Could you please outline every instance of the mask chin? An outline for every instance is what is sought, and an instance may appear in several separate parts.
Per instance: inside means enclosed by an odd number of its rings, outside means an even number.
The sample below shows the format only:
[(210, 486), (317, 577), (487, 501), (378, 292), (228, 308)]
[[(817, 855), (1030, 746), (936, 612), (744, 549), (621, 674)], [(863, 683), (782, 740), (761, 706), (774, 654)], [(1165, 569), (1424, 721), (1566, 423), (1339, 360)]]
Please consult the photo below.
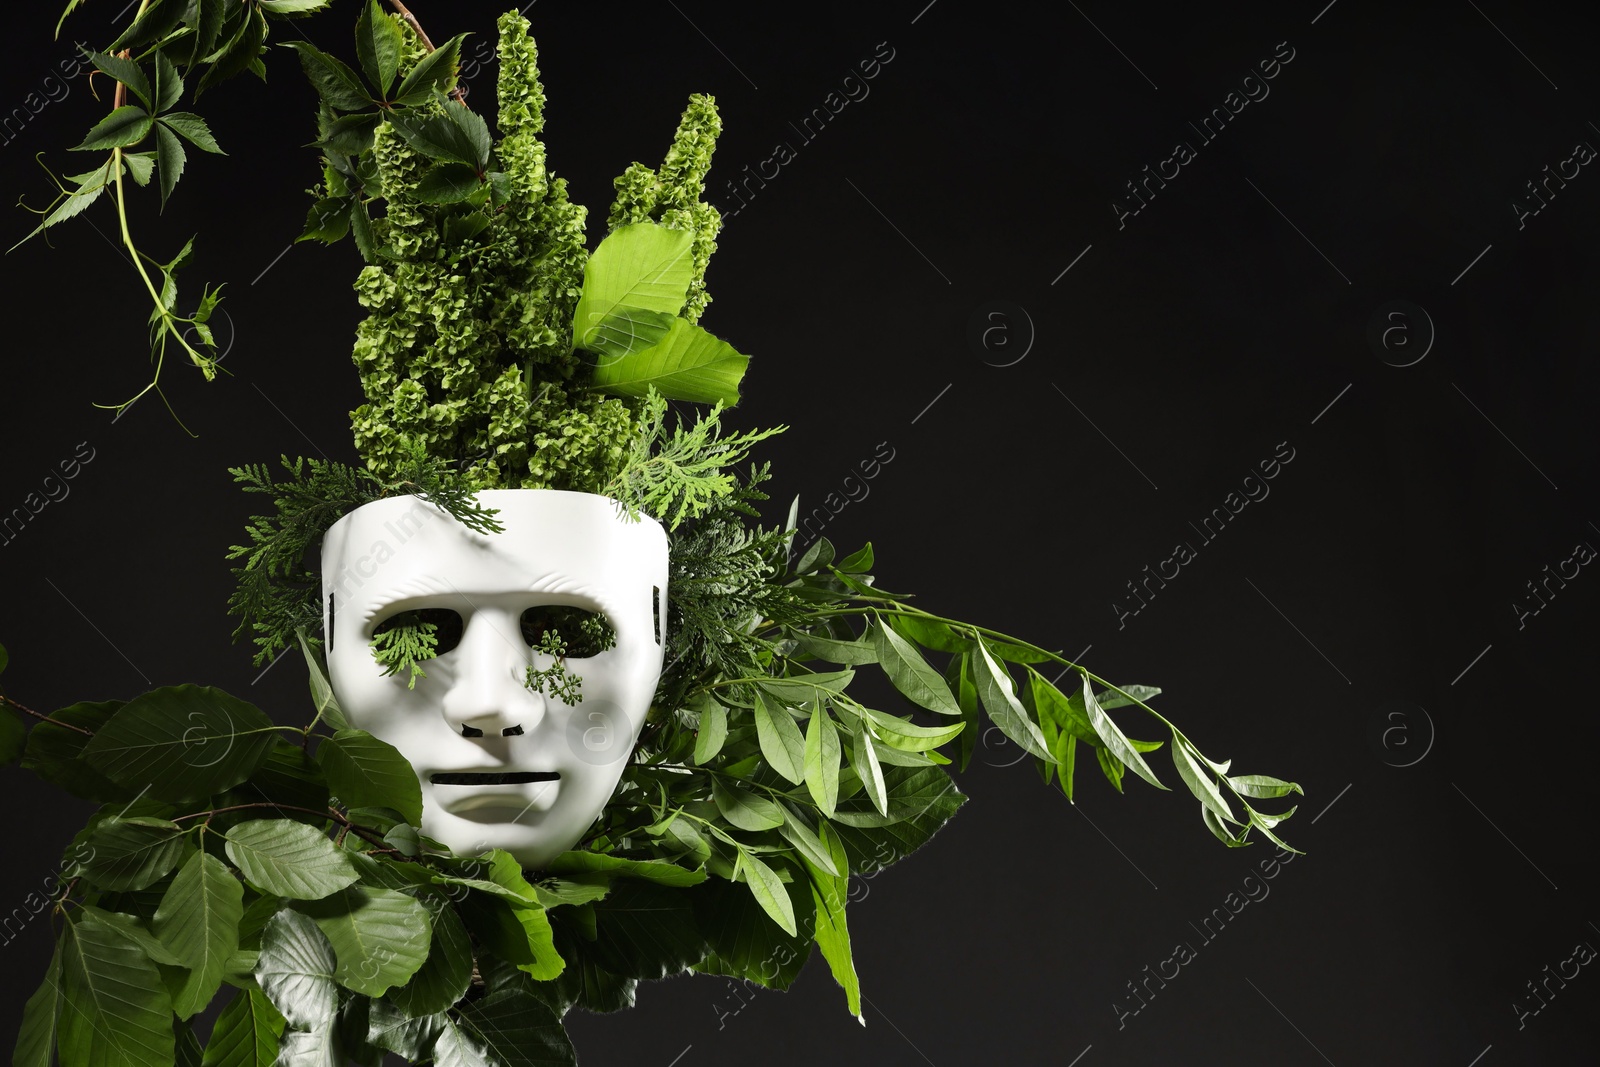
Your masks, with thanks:
[[(462, 855), (502, 847), (526, 866), (538, 867), (578, 843), (610, 798), (633, 750), (662, 670), (668, 553), (666, 533), (652, 518), (629, 520), (609, 497), (552, 490), (490, 490), (476, 494), (480, 503), (497, 510), (503, 533), (475, 534), (418, 497), (394, 497), (370, 503), (341, 518), (323, 539), (322, 572), (330, 681), (349, 722), (396, 747), (419, 774), (424, 802), (421, 831)], [(373, 655), (373, 633), (403, 625), (420, 634), (431, 624), (434, 647), (416, 663), (422, 675), (389, 674)]]

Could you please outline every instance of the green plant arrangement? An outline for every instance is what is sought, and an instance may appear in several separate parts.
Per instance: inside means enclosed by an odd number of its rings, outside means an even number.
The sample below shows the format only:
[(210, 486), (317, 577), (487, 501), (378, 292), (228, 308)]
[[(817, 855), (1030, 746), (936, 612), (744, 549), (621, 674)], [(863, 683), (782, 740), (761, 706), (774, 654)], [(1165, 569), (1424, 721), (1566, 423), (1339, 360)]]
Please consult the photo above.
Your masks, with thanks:
[[(749, 358), (700, 325), (719, 216), (701, 197), (720, 123), (711, 98), (693, 96), (660, 168), (634, 164), (618, 178), (604, 238), (589, 250), (585, 214), (546, 165), (536, 50), (520, 13), (501, 16), (496, 132), (454, 90), (460, 36), (435, 47), (404, 5), (365, 2), (356, 27), (356, 66), (290, 41), (321, 102), (316, 124), (323, 168), (302, 240), (352, 241), (364, 263), (354, 287), (364, 309), (353, 352), (366, 400), (351, 414), (359, 467), (322, 459), (236, 467), (236, 481), (266, 503), (231, 554), (240, 584), (229, 606), (260, 664), (292, 650), (307, 663), (311, 700), (290, 726), (218, 689), (189, 684), (39, 713), (0, 689), (0, 758), (101, 807), (71, 844), (50, 912), (59, 940), (46, 977), (26, 1003), (14, 1062), (34, 1067), (377, 1064), (385, 1052), (439, 1065), (558, 1065), (578, 1062), (561, 1020), (573, 1007), (602, 1013), (632, 1006), (639, 982), (695, 971), (787, 989), (815, 945), (858, 1019), (862, 1003), (846, 912), (848, 879), (898, 862), (927, 841), (965, 802), (948, 769), (965, 769), (986, 720), (1029, 754), (1043, 779), (1074, 798), (1081, 754), (1120, 792), (1127, 771), (1165, 790), (1147, 756), (1163, 747), (1211, 833), (1231, 848), (1262, 838), (1288, 849), (1259, 803), (1302, 791), (1285, 779), (1229, 773), (1150, 704), (1158, 688), (1108, 682), (1048, 648), (926, 610), (875, 583), (872, 544), (842, 557), (825, 538), (795, 553), (797, 501), (779, 527), (759, 523), (771, 470), (748, 459), (770, 430), (725, 430)], [(578, 845), (536, 870), (500, 850), (458, 855), (421, 832), (422, 796), (415, 768), (396, 748), (351, 725), (327, 675), (320, 577), (305, 560), (336, 520), (373, 500), (415, 496), (489, 539), (503, 528), (476, 494), (493, 489), (557, 489), (599, 494), (663, 524), (670, 545), (663, 667), (644, 727), (614, 795)], [(111, 153), (41, 224), (61, 223), (111, 188), (128, 238), (124, 174), (169, 196), (184, 163), (180, 139), (215, 148), (198, 114), (173, 111), (185, 92), (258, 67), (271, 21), (315, 13), (325, 0), (146, 0), (131, 28), (92, 61), (118, 84), (113, 112), (82, 145)], [(523, 636), (547, 667), (527, 667), (526, 687), (572, 705), (584, 696), (569, 660), (604, 652), (616, 638), (602, 617), (554, 608)], [(402, 610), (373, 631), (370, 653), (396, 688), (410, 689), (449, 653), (449, 619)], [(175, 311), (179, 258), (162, 267), (151, 321), (157, 351), (216, 306), (214, 289), (188, 317)], [(858, 673), (875, 669), (894, 687), (902, 706), (869, 708), (851, 690)], [(1164, 736), (1136, 741), (1112, 713), (1148, 715)], [(220, 997), (227, 1002), (203, 1049), (190, 1020)], [(671, 415), (670, 403), (701, 406), (692, 422)]]

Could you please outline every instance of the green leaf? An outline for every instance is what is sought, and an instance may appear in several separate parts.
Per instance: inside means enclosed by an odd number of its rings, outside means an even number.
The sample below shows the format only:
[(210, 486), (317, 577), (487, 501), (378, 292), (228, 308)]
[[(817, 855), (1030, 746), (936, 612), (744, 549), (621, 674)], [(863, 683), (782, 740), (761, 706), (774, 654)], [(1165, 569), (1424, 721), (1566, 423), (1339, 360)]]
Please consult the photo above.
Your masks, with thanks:
[(841, 560), (837, 565), (839, 570), (853, 574), (864, 574), (872, 569), (875, 559), (872, 543), (868, 542), (860, 549)]
[[(888, 817), (888, 798), (884, 776), (870, 734), (859, 720), (850, 721), (851, 742), (849, 748), (850, 762), (871, 801), (880, 816)], [(837, 811), (833, 817), (837, 819), (841, 813)]]
[(357, 880), (358, 874), (347, 856), (320, 831), (306, 824), (284, 819), (260, 819), (242, 823), (226, 832), (225, 852), (252, 886), (263, 892), (290, 899), (313, 900), (338, 892)]
[(1110, 754), (1158, 789), (1167, 789), (1155, 776), (1136, 749), (1115, 723), (1102, 709), (1092, 692), (1088, 678), (1082, 678), (1082, 697), (1086, 716), (1091, 726)]
[(431, 1059), (431, 1052), (448, 1017), (441, 1013), (430, 1013), (420, 1016), (409, 1016), (385, 998), (369, 1002), (368, 1011), (368, 1029), (364, 1039), (371, 1045), (403, 1057), (407, 1063), (425, 1062)]
[[(881, 812), (869, 798), (858, 795), (842, 799), (832, 821), (839, 826), (847, 847), (870, 838), (881, 839), (895, 838), (910, 846), (897, 855), (904, 855), (927, 839), (940, 826), (951, 817), (965, 798), (949, 775), (938, 767), (916, 768), (890, 767), (884, 774), (889, 803), (887, 812)], [(855, 830), (877, 830), (891, 827), (890, 834), (861, 835), (849, 832)], [(853, 861), (850, 868), (860, 873), (866, 868)]]
[(963, 731), (959, 738), (959, 768), (964, 771), (968, 765), (979, 738), (979, 700), (972, 672), (971, 651), (964, 650), (952, 657), (946, 669), (945, 680), (952, 693), (956, 695), (962, 712)]
[(473, 169), (475, 178), (488, 167), (492, 150), (492, 139), (483, 117), (459, 104), (447, 101), (441, 104), (443, 113), (422, 117), (410, 112), (394, 113), (389, 120), (413, 148), (435, 161), (459, 163)]
[(940, 714), (959, 716), (962, 710), (940, 674), (927, 663), (913, 645), (884, 622), (883, 618), (875, 614), (877, 625), (872, 628), (872, 637), (879, 661), (895, 688), (915, 704)]
[(726, 819), (736, 827), (753, 832), (776, 828), (784, 822), (782, 810), (775, 802), (738, 787), (725, 785), (720, 778), (713, 781), (713, 799), (718, 809)]
[(55, 1063), (55, 1034), (62, 1001), (59, 985), (61, 966), (61, 946), (58, 942), (52, 954), (43, 981), (26, 1002), (24, 1006), (13, 1058), (13, 1067), (52, 1067)]
[(459, 203), (466, 200), (482, 186), (482, 180), (471, 166), (459, 163), (447, 162), (435, 164), (426, 171), (416, 185), (414, 195), (420, 202), (439, 204)]
[[(317, 199), (308, 211), (305, 227), (295, 242), (314, 239), (330, 244), (342, 239), (349, 232), (353, 209), (358, 212), (362, 210), (353, 197), (334, 197)], [(335, 729), (347, 728), (348, 724), (341, 714), (341, 721), (328, 720)], [(314, 686), (313, 693), (315, 698), (316, 691)]]
[(417, 899), (396, 890), (359, 885), (347, 887), (339, 892), (315, 901), (296, 905), (296, 909), (312, 918), (332, 945), (337, 963), (333, 978), (343, 987), (370, 997), (382, 996), (393, 986), (405, 984), (428, 958), (432, 927), (428, 911)]
[(110, 54), (127, 49), (135, 49), (166, 36), (179, 25), (186, 10), (186, 0), (154, 0), (124, 32), (115, 39), (107, 49)]
[(158, 123), (155, 127), (158, 169), (160, 181), (161, 204), (163, 209), (183, 172), (186, 159), (186, 154), (176, 135), (163, 124)]
[(1137, 701), (1147, 701), (1163, 692), (1159, 687), (1131, 684), (1117, 687), (1121, 692), (1110, 690), (1096, 694), (1096, 700), (1104, 711), (1126, 706), (1131, 706)]
[(174, 1067), (202, 1067), (203, 1051), (191, 1026), (175, 1016), (172, 1021), (175, 1048), (175, 1058)]
[(999, 659), (1020, 664), (1028, 664), (1052, 661), (1053, 657), (1049, 652), (1001, 640), (985, 639), (991, 652)]
[(1069, 697), (1064, 694), (1032, 667), (1028, 667), (1029, 689), (1035, 711), (1042, 717), (1049, 717), (1059, 729), (1096, 748), (1102, 747), (1103, 743), (1095, 732), (1082, 708), (1082, 693)]
[(848, 861), (843, 841), (826, 821), (819, 826), (821, 841), (831, 860), (830, 869), (801, 856), (810, 875), (815, 917), (814, 938), (835, 979), (846, 992), (848, 1010), (864, 1025), (859, 981), (853, 963), (853, 956), (846, 918), (846, 905), (848, 898)]
[(1219, 790), (1210, 770), (1198, 761), (1190, 746), (1175, 734), (1170, 750), (1175, 768), (1192, 793), (1221, 819), (1232, 822), (1238, 822), (1230, 806)]
[(1039, 727), (1030, 719), (1015, 694), (1013, 680), (1007, 668), (1001, 666), (990, 653), (984, 641), (978, 639), (974, 644), (973, 662), (977, 692), (990, 718), (1006, 737), (1020, 745), (1031, 755), (1049, 761), (1053, 760)]
[(244, 989), (239, 992), (220, 1014), (205, 1048), (202, 1067), (274, 1067), (285, 1019), (263, 992), (257, 989)]
[(788, 806), (784, 805), (785, 822), (779, 829), (780, 835), (793, 846), (806, 862), (824, 869), (831, 875), (837, 875), (843, 872), (833, 866), (833, 859), (817, 833), (800, 817), (795, 814)]
[[(279, 1055), (274, 1067), (341, 1067), (342, 1052), (337, 1031), (332, 1029), (309, 1032), (288, 1029), (281, 1039)], [(371, 1067), (370, 1063), (362, 1067)]]
[(100, 889), (119, 891), (142, 889), (161, 879), (176, 866), (186, 846), (182, 829), (175, 823), (165, 820), (140, 817), (122, 818), (111, 816), (100, 821), (87, 837), (90, 855), (81, 868), (81, 876)]
[(77, 1067), (172, 1067), (175, 1057), (170, 999), (159, 972), (140, 947), (93, 914), (69, 915), (61, 939), (61, 997), (70, 1008), (60, 1013), (57, 1034), (60, 1062)]
[(258, 5), (269, 13), (287, 17), (300, 16), (313, 13), (326, 7), (331, 0), (257, 0)]
[(283, 908), (273, 915), (262, 931), (260, 953), (254, 973), (262, 991), (291, 1027), (302, 1030), (325, 1030), (332, 1026), (338, 1005), (338, 988), (333, 976), (337, 965), (332, 945), (312, 918), (290, 908)]
[[(465, 1002), (458, 1011), (459, 1039), (448, 1029), (434, 1051), (436, 1067), (576, 1067), (577, 1057), (559, 1017), (526, 985), (504, 985), (478, 1000)], [(464, 1038), (477, 1045), (479, 1059), (459, 1051), (459, 1041)]]
[(191, 24), (194, 30), (191, 46), (183, 55), (184, 66), (193, 67), (204, 58), (210, 56), (220, 35), (226, 12), (226, 0), (200, 0), (196, 6), (196, 17)]
[(470, 895), (458, 904), (461, 917), (476, 940), (496, 956), (509, 962), (528, 975), (543, 980), (554, 979), (564, 970), (564, 961), (554, 948), (553, 935), (545, 910), (538, 905), (518, 906), (496, 896)]
[[(85, 914), (92, 913), (101, 921), (111, 926), (138, 945), (153, 962), (178, 968), (184, 967), (181, 960), (146, 927), (143, 920), (134, 914), (118, 911), (108, 911), (92, 905), (83, 905), (80, 910)], [(131, 906), (129, 900), (130, 894), (122, 896), (119, 902), (124, 907)]]
[(420, 783), (413, 765), (393, 746), (361, 730), (343, 729), (317, 747), (316, 758), (326, 776), (330, 790), (344, 805), (388, 807), (398, 810), (412, 826), (420, 823), (422, 808)]
[(0, 764), (9, 764), (20, 759), (27, 743), (28, 729), (18, 714), (8, 710), (0, 710)]
[(122, 156), (126, 171), (139, 186), (146, 186), (155, 171), (157, 154), (154, 150), (139, 153), (129, 152), (124, 152)]
[[(729, 975), (773, 989), (787, 989), (796, 980), (809, 955), (809, 937), (788, 935), (769, 915), (747, 886), (718, 879), (706, 886), (693, 905), (698, 924), (712, 951), (693, 966), (698, 973)], [(796, 915), (804, 914), (810, 901), (809, 878), (779, 883), (790, 898), (790, 908)]]
[(243, 913), (242, 899), (243, 887), (222, 861), (200, 849), (196, 851), (179, 871), (163, 896), (151, 926), (155, 934), (191, 973), (174, 999), (173, 1008), (179, 1018), (188, 1019), (208, 1004), (221, 986), (225, 963), (238, 947), (238, 925)]
[(878, 653), (873, 645), (865, 641), (842, 641), (810, 634), (802, 630), (791, 630), (787, 634), (802, 651), (829, 662), (854, 666), (878, 663)]
[(378, 112), (364, 112), (342, 116), (330, 123), (316, 146), (338, 153), (354, 156), (365, 152), (373, 146), (376, 129), (382, 119)]
[(864, 712), (877, 728), (876, 736), (884, 745), (906, 752), (925, 752), (939, 748), (963, 732), (964, 724), (959, 722), (948, 726), (936, 727), (925, 727), (914, 724), (907, 719), (863, 707)]
[(460, 46), (466, 34), (458, 34), (437, 47), (434, 51), (426, 55), (404, 78), (395, 93), (393, 102), (409, 105), (425, 100), (434, 90), (446, 91), (455, 77)]
[(181, 97), (184, 85), (176, 67), (165, 51), (156, 51), (155, 56), (155, 80), (153, 93), (154, 101), (146, 101), (152, 112), (158, 115), (174, 106)]
[(610, 873), (643, 880), (669, 887), (683, 888), (705, 882), (707, 875), (703, 870), (692, 870), (664, 861), (627, 859), (620, 857), (584, 851), (570, 851), (561, 854), (546, 864), (545, 870), (551, 874), (576, 875), (595, 873)]
[(680, 851), (702, 865), (710, 856), (710, 846), (703, 834), (687, 819), (677, 817), (676, 813), (646, 831), (661, 839), (666, 852)]
[(312, 648), (303, 631), (297, 631), (297, 638), (307, 665), (310, 689), (315, 712), (311, 726), (324, 722), (336, 731), (350, 730), (350, 724), (338, 702), (319, 656)]
[(896, 612), (888, 615), (891, 626), (901, 635), (929, 649), (959, 654), (969, 648), (968, 639), (956, 634), (946, 623), (903, 612)]
[(418, 899), (429, 912), (432, 934), (427, 959), (407, 983), (395, 987), (387, 993), (388, 1000), (410, 1017), (435, 1014), (455, 1005), (469, 990), (472, 967), (472, 947), (467, 933), (449, 900), (437, 892), (422, 894)]
[(772, 869), (750, 852), (741, 850), (739, 856), (739, 869), (743, 871), (747, 883), (753, 896), (770, 918), (791, 936), (798, 936), (793, 906), (783, 882)]
[(695, 765), (703, 765), (719, 753), (727, 736), (727, 711), (719, 702), (707, 695), (698, 705), (700, 716), (693, 757)]
[(579, 948), (578, 957), (592, 957), (595, 964), (618, 977), (640, 980), (655, 980), (678, 974), (701, 960), (707, 951), (705, 936), (696, 924), (692, 895), (682, 889), (627, 879), (618, 883), (613, 894), (593, 907), (596, 940)]
[(306, 41), (286, 41), (283, 46), (295, 49), (299, 55), (303, 71), (323, 102), (334, 110), (351, 112), (367, 110), (374, 103), (355, 72), (337, 58), (321, 51)]
[[(673, 318), (663, 339), (649, 347), (616, 356), (604, 356), (595, 367), (591, 383), (595, 389), (619, 396), (644, 397), (652, 387), (666, 399), (733, 406), (739, 402), (739, 386), (750, 358), (686, 319)], [(618, 320), (606, 319), (602, 322), (613, 325)]]
[(237, 29), (225, 44), (208, 58), (210, 65), (203, 75), (196, 91), (196, 97), (209, 88), (251, 67), (258, 59), (266, 39), (266, 20), (259, 8), (253, 7), (244, 17), (239, 19)]
[(158, 122), (165, 125), (204, 151), (217, 154), (225, 154), (216, 141), (207, 124), (201, 116), (187, 112), (171, 112), (159, 116)]
[(761, 689), (786, 702), (803, 705), (808, 702), (815, 702), (823, 695), (836, 695), (844, 692), (855, 677), (855, 671), (848, 670), (799, 674), (787, 677), (759, 678), (756, 683)]
[(1122, 762), (1108, 752), (1104, 747), (1094, 749), (1098, 762), (1107, 780), (1116, 788), (1119, 793), (1123, 791), (1122, 784), (1125, 766)]
[(490, 1053), (470, 1035), (465, 1027), (453, 1017), (445, 1015), (439, 1017), (439, 1033), (429, 1054), (437, 1067), (486, 1067), (494, 1062), (489, 1059)]
[(144, 138), (151, 128), (152, 120), (145, 108), (135, 105), (125, 105), (117, 108), (94, 125), (80, 144), (73, 146), (73, 150), (101, 150), (134, 145)]
[(1229, 847), (1242, 847), (1252, 843), (1240, 837), (1236, 837), (1225, 827), (1211, 808), (1201, 802), (1200, 806), (1202, 819), (1206, 827), (1221, 841)]
[(153, 690), (129, 702), (111, 717), (82, 751), (84, 760), (119, 784), (139, 788), (148, 785), (150, 796), (175, 802), (195, 800), (244, 782), (263, 760), (274, 741), (272, 722), (257, 708), (216, 688), (187, 685)]
[(1274, 828), (1280, 823), (1292, 816), (1297, 809), (1293, 807), (1288, 811), (1276, 816), (1270, 816), (1257, 812), (1241, 800), (1241, 805), (1245, 808), (1250, 824), (1269, 840), (1283, 850), (1299, 854), (1305, 854), (1290, 846), (1274, 833)]
[(1077, 737), (1070, 732), (1062, 731), (1058, 735), (1055, 753), (1059, 764), (1060, 784), (1068, 800), (1075, 803), (1074, 794), (1075, 761), (1076, 757)]
[(835, 557), (834, 547), (827, 538), (819, 536), (807, 549), (794, 566), (793, 573), (800, 575), (810, 574), (830, 565)]
[(96, 170), (66, 178), (78, 186), (60, 198), (59, 204), (53, 208), (33, 230), (10, 247), (7, 251), (13, 250), (47, 229), (81, 213), (100, 197), (114, 176), (111, 169), (112, 158), (108, 157), (106, 164)]
[(380, 94), (387, 94), (397, 75), (400, 57), (404, 44), (404, 36), (398, 22), (388, 16), (375, 0), (368, 0), (358, 20), (356, 31), (357, 52), (360, 64), (369, 82), (375, 86)]
[(805, 780), (806, 742), (788, 708), (775, 702), (764, 690), (758, 689), (754, 713), (760, 748), (769, 765), (779, 774), (794, 784), (800, 784)]
[(1227, 781), (1239, 795), (1256, 799), (1274, 799), (1294, 793), (1304, 794), (1302, 787), (1298, 784), (1263, 775), (1230, 776)]
[[(137, 63), (130, 59), (115, 55), (90, 50), (85, 55), (97, 69), (126, 86), (143, 105), (146, 110), (163, 110), (171, 104), (155, 104), (156, 96), (145, 73)], [(158, 61), (157, 68), (159, 77), (160, 65)]]
[(665, 336), (668, 327), (683, 307), (693, 275), (692, 230), (670, 229), (648, 221), (617, 228), (600, 243), (585, 265), (582, 292), (573, 317), (575, 346), (617, 358), (652, 346)]
[(824, 815), (831, 817), (837, 804), (841, 755), (841, 748), (836, 727), (826, 709), (818, 706), (813, 712), (807, 728), (804, 747), (805, 779), (810, 794)]
[(1060, 731), (1054, 719), (1049, 715), (1040, 713), (1034, 695), (1034, 687), (1030, 676), (1028, 683), (1021, 687), (1019, 694), (1020, 701), (1030, 716), (1039, 725), (1047, 750), (1052, 754), (1052, 761), (1033, 760), (1046, 786), (1052, 783), (1056, 766), (1059, 761), (1058, 742)]

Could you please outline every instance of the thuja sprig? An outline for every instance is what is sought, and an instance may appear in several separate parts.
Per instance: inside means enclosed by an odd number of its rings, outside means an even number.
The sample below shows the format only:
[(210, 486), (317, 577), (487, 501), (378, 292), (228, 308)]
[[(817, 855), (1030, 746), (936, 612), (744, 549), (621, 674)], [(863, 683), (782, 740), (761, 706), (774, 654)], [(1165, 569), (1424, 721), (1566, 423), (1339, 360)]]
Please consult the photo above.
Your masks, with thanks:
[(420, 663), (436, 656), (438, 649), (437, 624), (419, 619), (413, 613), (401, 613), (378, 628), (370, 641), (374, 658), (383, 668), (384, 677), (407, 671), (407, 689), (414, 689), (416, 680), (427, 676)]
[(537, 669), (530, 663), (526, 668), (524, 685), (529, 689), (546, 695), (573, 707), (582, 701), (582, 677), (567, 670), (565, 662), (568, 652), (566, 641), (555, 628), (545, 630), (540, 634), (536, 650), (552, 657), (552, 663), (544, 669)]

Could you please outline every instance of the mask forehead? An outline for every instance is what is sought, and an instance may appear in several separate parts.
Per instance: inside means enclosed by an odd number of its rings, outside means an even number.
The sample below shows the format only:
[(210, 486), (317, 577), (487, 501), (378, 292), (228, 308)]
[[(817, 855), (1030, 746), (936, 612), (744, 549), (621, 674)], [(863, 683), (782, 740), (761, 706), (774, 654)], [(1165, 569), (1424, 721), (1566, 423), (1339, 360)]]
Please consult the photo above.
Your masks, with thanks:
[(613, 503), (591, 494), (515, 490), (480, 492), (479, 501), (498, 510), (504, 533), (480, 534), (466, 528), (433, 505), (414, 497), (378, 501), (346, 516), (328, 532), (324, 545), (324, 607), (331, 596), (338, 618), (324, 621), (370, 627), (380, 615), (413, 602), (458, 597), (468, 602), (506, 593), (527, 593), (604, 612), (618, 630), (619, 638), (657, 641), (656, 600), (666, 590), (665, 537), (658, 524), (648, 519), (634, 522), (616, 516)]

